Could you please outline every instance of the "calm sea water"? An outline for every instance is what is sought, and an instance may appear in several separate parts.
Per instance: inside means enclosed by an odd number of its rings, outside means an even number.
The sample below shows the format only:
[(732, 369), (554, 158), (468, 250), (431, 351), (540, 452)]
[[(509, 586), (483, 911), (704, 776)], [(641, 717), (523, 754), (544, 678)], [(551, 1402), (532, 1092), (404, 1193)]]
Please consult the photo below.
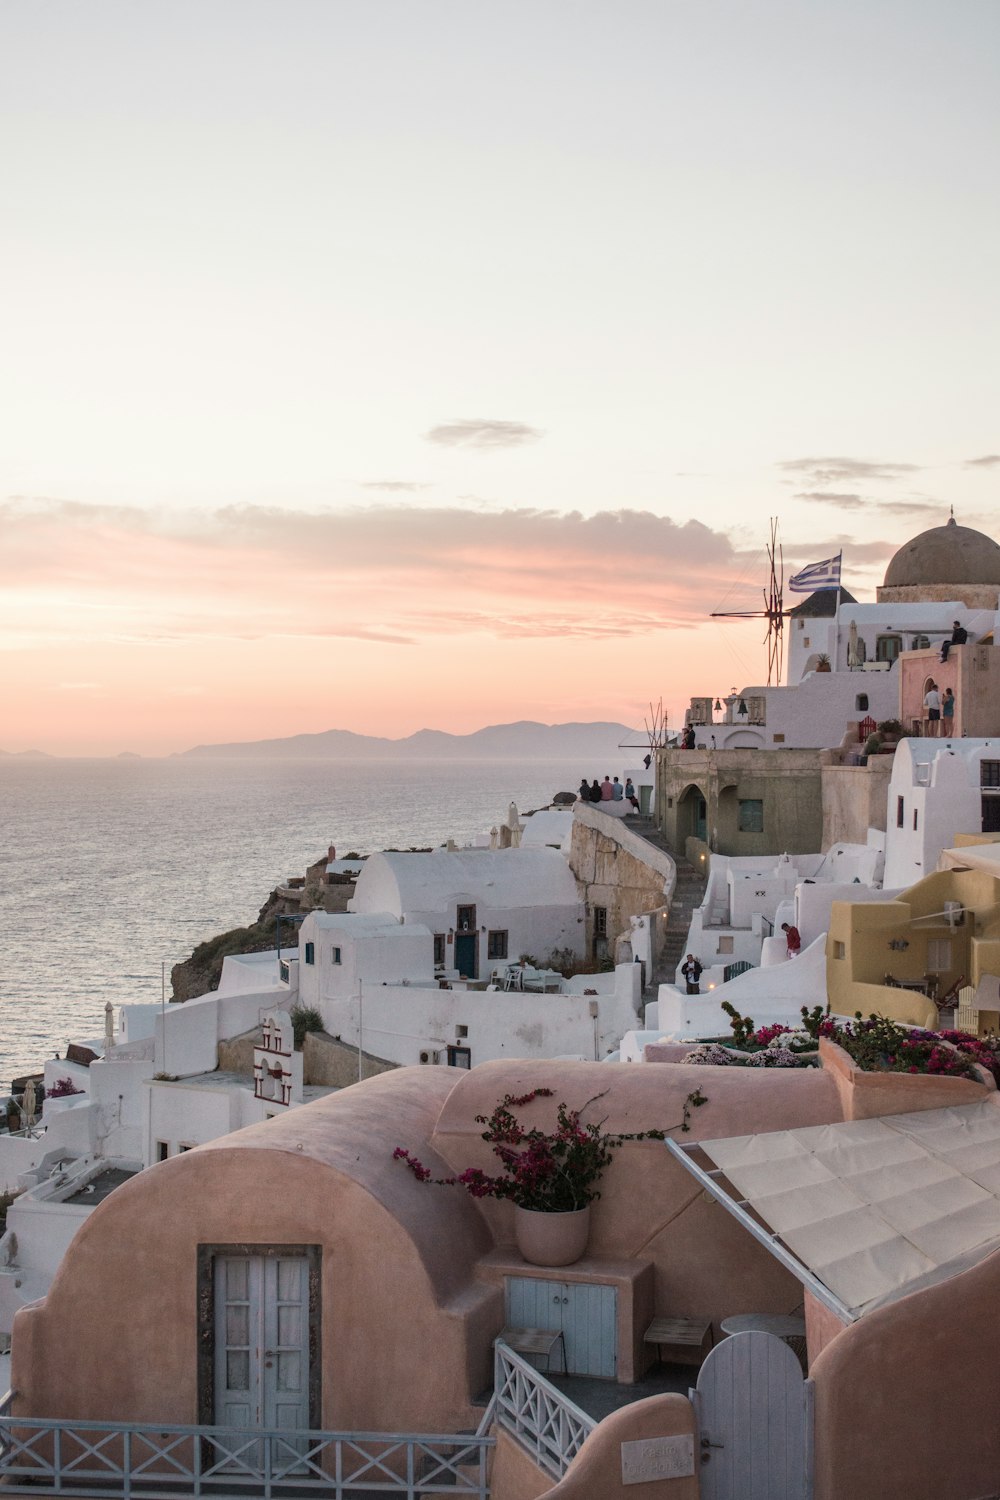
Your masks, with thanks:
[(573, 790), (595, 768), (572, 761), (362, 763), (319, 761), (75, 760), (39, 761), (0, 760), (0, 1090), (73, 1040), (103, 1035), (104, 1004), (159, 1001), (162, 962), (169, 968), (207, 937), (254, 919), (270, 890), (285, 876), (302, 873), (333, 841), (339, 853), (436, 844), (450, 836), (462, 842), (503, 819), (511, 799), (523, 810), (544, 805), (558, 790)]

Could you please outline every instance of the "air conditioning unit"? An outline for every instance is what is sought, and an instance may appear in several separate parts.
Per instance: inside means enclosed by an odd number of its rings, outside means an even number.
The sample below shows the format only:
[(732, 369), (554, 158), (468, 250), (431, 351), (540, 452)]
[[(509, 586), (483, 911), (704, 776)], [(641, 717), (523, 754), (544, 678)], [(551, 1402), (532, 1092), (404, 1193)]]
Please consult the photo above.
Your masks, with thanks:
[(419, 1055), (420, 1064), (427, 1065), (431, 1065), (438, 1064), (440, 1060), (440, 1053), (436, 1050), (422, 1050)]

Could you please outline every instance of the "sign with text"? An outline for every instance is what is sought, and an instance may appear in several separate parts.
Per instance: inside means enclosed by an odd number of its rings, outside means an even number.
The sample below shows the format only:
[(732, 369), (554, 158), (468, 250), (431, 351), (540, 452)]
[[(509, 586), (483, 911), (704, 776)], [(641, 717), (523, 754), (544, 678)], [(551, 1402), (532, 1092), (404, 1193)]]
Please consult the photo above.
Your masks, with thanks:
[(694, 1439), (690, 1433), (675, 1436), (625, 1442), (621, 1444), (622, 1472), (622, 1485), (637, 1484), (659, 1480), (692, 1476), (695, 1472), (694, 1457)]

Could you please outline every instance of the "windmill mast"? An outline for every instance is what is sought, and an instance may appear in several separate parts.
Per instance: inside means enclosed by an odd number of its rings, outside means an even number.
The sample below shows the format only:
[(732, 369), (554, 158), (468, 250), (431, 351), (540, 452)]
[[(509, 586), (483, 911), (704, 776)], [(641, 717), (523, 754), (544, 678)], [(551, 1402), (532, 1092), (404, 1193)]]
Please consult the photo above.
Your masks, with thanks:
[(769, 565), (769, 581), (763, 593), (764, 606), (762, 610), (712, 612), (711, 618), (767, 619), (767, 632), (765, 638), (768, 654), (768, 671), (767, 686), (780, 686), (783, 672), (784, 650), (784, 625), (783, 592), (784, 576), (782, 547), (778, 537), (778, 519), (772, 516), (770, 523), (770, 534), (767, 550)]

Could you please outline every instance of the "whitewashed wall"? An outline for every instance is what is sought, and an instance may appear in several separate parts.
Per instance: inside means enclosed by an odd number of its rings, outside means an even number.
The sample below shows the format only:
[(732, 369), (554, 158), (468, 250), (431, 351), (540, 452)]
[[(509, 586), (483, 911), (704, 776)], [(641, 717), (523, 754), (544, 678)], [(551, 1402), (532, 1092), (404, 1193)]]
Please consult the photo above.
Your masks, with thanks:
[[(507, 1058), (548, 1058), (570, 1054), (598, 1060), (617, 1047), (621, 1034), (635, 1024), (641, 991), (638, 964), (620, 965), (612, 976), (579, 976), (574, 982), (575, 994), (543, 994), (500, 991), (469, 991), (363, 985), (361, 997), (323, 1003), (325, 1028), (353, 1046), (358, 1043), (359, 1014), (362, 1028), (361, 1044), (366, 1051), (403, 1065), (419, 1064), (421, 1052), (443, 1051), (450, 1044), (470, 1047), (473, 1064)], [(589, 1014), (592, 1003), (598, 1009), (596, 1019)], [(584, 995), (584, 989), (598, 989), (596, 995)]]

